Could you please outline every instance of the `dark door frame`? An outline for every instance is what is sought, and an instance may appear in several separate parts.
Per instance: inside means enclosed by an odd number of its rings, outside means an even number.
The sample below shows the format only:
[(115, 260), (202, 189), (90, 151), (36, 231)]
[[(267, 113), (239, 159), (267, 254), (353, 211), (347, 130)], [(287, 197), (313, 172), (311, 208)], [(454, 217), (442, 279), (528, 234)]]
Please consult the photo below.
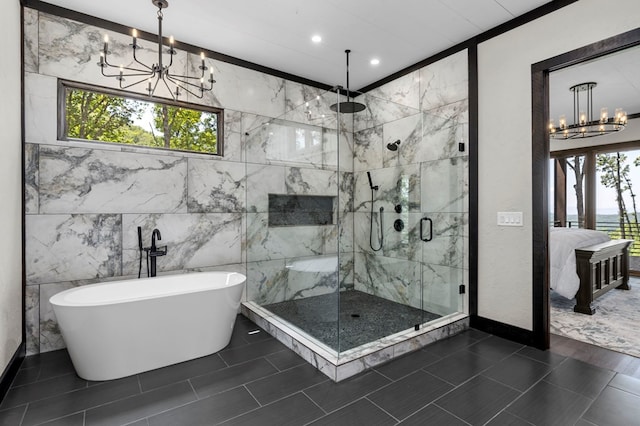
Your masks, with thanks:
[(549, 138), (547, 125), (549, 118), (549, 73), (570, 66), (635, 46), (640, 45), (640, 27), (632, 30), (533, 64), (531, 68), (532, 88), (532, 226), (533, 266), (532, 278), (533, 294), (533, 333), (534, 345), (541, 349), (548, 349), (550, 344), (549, 279), (548, 266), (548, 198), (549, 184), (548, 180)]

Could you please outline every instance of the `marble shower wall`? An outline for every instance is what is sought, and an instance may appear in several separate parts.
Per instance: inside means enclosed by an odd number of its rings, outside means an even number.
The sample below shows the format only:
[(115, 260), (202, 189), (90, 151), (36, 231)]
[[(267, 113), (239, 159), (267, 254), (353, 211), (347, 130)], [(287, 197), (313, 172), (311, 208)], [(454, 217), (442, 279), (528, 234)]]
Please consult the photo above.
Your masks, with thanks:
[[(138, 277), (137, 226), (143, 229), (144, 244), (149, 246), (151, 231), (157, 227), (162, 233), (161, 244), (168, 245), (168, 255), (158, 259), (158, 274), (228, 269), (248, 275), (247, 295), (263, 302), (319, 294), (337, 285), (337, 252), (340, 238), (345, 283), (353, 279), (353, 245), (350, 238), (339, 237), (352, 234), (352, 128), (344, 122), (338, 134), (335, 117), (324, 115), (337, 95), (211, 59), (217, 84), (202, 100), (186, 99), (190, 102), (224, 108), (224, 157), (77, 141), (57, 140), (57, 88), (59, 79), (115, 87), (115, 80), (102, 78), (96, 64), (105, 30), (26, 8), (25, 13), (25, 72), (26, 266), (27, 272), (26, 313), (28, 354), (65, 347), (48, 299), (59, 291), (76, 286)], [(275, 228), (267, 227), (268, 193), (336, 196), (341, 194), (334, 208), (350, 215), (339, 225)], [(126, 61), (129, 36), (108, 32), (114, 61)], [(186, 70), (199, 63), (199, 56), (180, 52), (174, 60)], [(309, 268), (303, 260), (325, 255), (321, 267)], [(296, 131), (308, 134), (307, 148), (296, 145)], [(154, 58), (154, 44), (144, 42), (144, 52)], [(343, 143), (338, 147), (338, 135)]]
[[(468, 282), (468, 150), (459, 151), (459, 143), (468, 143), (468, 94), (467, 51), (462, 51), (371, 91), (362, 97), (369, 108), (354, 117), (354, 284), (356, 289), (443, 315), (461, 310), (461, 297), (457, 294), (458, 286)], [(430, 218), (433, 225), (432, 240), (424, 243), (420, 238), (420, 218)], [(367, 172), (371, 173), (373, 184), (380, 187), (374, 194), (373, 210)], [(394, 221), (401, 219), (405, 227), (400, 231), (394, 230)], [(399, 140), (398, 151), (390, 151), (385, 146)], [(371, 244), (378, 249), (381, 226), (383, 238), (381, 251), (372, 251)], [(425, 238), (429, 226), (425, 220)], [(373, 214), (373, 236), (370, 231)], [(401, 207), (401, 213), (395, 211), (396, 206)]]

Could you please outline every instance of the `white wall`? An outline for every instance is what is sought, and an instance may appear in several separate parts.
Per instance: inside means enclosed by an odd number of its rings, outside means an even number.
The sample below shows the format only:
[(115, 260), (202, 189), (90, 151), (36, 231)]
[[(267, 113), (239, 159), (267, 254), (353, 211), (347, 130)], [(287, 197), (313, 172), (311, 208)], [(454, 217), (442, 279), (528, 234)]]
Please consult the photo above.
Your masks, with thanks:
[[(483, 43), (478, 46), (479, 107), (479, 190), (478, 249), (479, 253), (478, 278), (478, 314), (483, 317), (531, 330), (532, 326), (532, 277), (531, 100), (531, 65), (543, 60), (635, 28), (640, 24), (640, 3), (636, 0), (621, 0), (615, 3), (616, 13), (607, 13), (603, 8), (603, 1), (582, 0)], [(524, 226), (503, 228), (496, 225), (497, 211), (524, 211)]]
[(20, 58), (21, 40), (20, 29), (21, 25), (20, 12), (20, 3), (16, 0), (3, 3), (3, 10), (0, 16), (0, 40), (3, 40), (3, 60), (0, 69), (0, 91), (2, 98), (0, 105), (0, 143), (2, 150), (0, 157), (0, 329), (0, 374), (5, 368), (21, 342), (22, 326), (22, 295), (21, 272), (22, 268), (21, 253), (22, 238), (21, 233), (21, 121), (21, 77), (21, 63)]

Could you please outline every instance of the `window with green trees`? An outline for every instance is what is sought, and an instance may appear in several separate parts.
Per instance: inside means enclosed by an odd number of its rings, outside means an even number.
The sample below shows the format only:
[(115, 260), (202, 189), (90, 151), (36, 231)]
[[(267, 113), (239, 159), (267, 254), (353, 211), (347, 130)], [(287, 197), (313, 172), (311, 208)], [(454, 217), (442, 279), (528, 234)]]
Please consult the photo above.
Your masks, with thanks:
[(223, 109), (214, 108), (132, 94), (80, 84), (61, 81), (59, 86), (60, 114), (59, 137), (64, 140), (77, 139), (123, 144), (164, 149), (222, 155), (223, 129)]

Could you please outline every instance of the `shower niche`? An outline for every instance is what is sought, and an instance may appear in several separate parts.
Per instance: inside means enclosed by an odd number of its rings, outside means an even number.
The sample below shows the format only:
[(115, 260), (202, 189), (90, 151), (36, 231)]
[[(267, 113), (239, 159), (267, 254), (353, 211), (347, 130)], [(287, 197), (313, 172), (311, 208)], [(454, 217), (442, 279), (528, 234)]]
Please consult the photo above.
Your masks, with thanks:
[[(247, 300), (241, 308), (244, 314), (337, 382), (373, 366), (468, 328), (466, 295), (458, 291), (467, 281), (467, 158), (457, 150), (458, 141), (468, 132), (464, 116), (427, 112), (362, 93), (355, 100), (366, 107), (347, 114), (334, 107), (347, 99), (333, 90), (311, 97), (278, 118), (255, 117), (246, 123), (244, 139), (247, 156)], [(429, 217), (431, 225), (429, 241), (422, 236), (423, 217)]]

